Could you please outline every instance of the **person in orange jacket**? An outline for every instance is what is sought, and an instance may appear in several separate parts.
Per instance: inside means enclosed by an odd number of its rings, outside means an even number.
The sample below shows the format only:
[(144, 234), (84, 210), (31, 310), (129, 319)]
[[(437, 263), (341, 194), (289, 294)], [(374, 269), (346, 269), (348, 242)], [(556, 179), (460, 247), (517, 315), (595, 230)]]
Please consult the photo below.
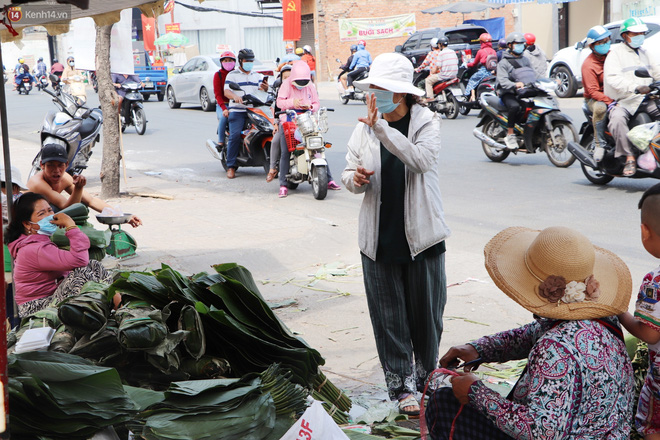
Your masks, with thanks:
[(315, 72), (316, 68), (316, 62), (315, 57), (311, 54), (312, 47), (306, 44), (303, 48), (303, 54), (301, 59), (307, 63), (310, 69), (312, 82), (315, 82), (316, 76)]

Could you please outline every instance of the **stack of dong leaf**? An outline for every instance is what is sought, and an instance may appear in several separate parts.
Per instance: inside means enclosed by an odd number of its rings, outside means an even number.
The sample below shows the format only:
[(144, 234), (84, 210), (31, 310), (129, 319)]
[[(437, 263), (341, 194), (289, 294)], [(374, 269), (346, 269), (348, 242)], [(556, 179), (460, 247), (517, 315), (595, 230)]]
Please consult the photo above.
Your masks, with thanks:
[[(88, 222), (89, 214), (89, 209), (81, 203), (76, 203), (60, 211), (62, 213), (69, 215), (78, 227), (90, 240), (90, 247), (89, 251), (90, 259), (101, 260), (105, 257), (105, 249), (110, 244), (111, 234), (110, 230), (96, 230), (92, 224)], [(69, 241), (65, 234), (65, 230), (59, 227), (50, 239), (60, 248), (68, 248), (70, 245)]]
[[(236, 436), (228, 434), (222, 438), (260, 439), (273, 429), (276, 417), (293, 424), (292, 414), (303, 412), (308, 394), (324, 402), (328, 411), (338, 423), (346, 423), (351, 401), (325, 377), (318, 367), (325, 362), (320, 354), (290, 332), (264, 301), (249, 271), (234, 264), (214, 266), (216, 273), (201, 273), (187, 278), (164, 264), (161, 269), (148, 272), (121, 272), (111, 286), (88, 282), (80, 296), (67, 299), (55, 309), (46, 309), (23, 321), (21, 327), (10, 335), (9, 353), (26, 328), (47, 325), (57, 329), (49, 350), (87, 358), (96, 365), (116, 369), (136, 406), (135, 412), (131, 417), (131, 430), (148, 438), (196, 439), (211, 438), (219, 431), (207, 430), (213, 436), (205, 437), (200, 430), (190, 435), (192, 427), (225, 429), (237, 425)], [(38, 421), (38, 416), (12, 413), (12, 417), (23, 417), (21, 427)], [(121, 296), (121, 307), (112, 311), (112, 299), (118, 292)], [(18, 392), (13, 399), (26, 399)]]

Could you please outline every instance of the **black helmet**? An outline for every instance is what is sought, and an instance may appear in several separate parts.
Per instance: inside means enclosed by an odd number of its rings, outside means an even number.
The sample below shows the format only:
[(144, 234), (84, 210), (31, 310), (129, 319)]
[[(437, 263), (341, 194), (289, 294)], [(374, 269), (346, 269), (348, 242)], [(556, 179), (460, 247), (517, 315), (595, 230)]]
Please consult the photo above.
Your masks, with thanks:
[(54, 58), (56, 59), (53, 59), (52, 63), (54, 63), (52, 64), (58, 63), (58, 59)]
[(255, 57), (254, 52), (250, 49), (244, 48), (246, 49), (241, 49), (238, 53), (238, 60), (241, 61), (254, 61)]
[(43, 57), (39, 57), (38, 60), (38, 62), (42, 62), (43, 61)]
[(508, 44), (517, 43), (527, 43), (523, 34), (519, 32), (513, 32), (508, 35), (507, 35), (506, 40), (507, 46)]
[(447, 37), (443, 35), (439, 37), (437, 43), (440, 45), (445, 47), (448, 46), (449, 42)]

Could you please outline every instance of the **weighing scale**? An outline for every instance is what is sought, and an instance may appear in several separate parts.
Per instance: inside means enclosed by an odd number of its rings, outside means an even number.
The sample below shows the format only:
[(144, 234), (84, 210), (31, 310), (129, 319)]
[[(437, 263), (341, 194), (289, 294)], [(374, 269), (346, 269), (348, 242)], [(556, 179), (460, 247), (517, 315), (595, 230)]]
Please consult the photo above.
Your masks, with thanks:
[[(111, 236), (110, 242), (106, 249), (106, 253), (109, 255), (119, 259), (124, 259), (136, 256), (137, 243), (134, 238), (128, 233), (121, 229), (121, 224), (127, 224), (133, 214), (125, 214), (121, 216), (105, 216), (97, 215), (96, 218), (100, 223), (108, 225)], [(112, 227), (116, 225), (116, 229)]]

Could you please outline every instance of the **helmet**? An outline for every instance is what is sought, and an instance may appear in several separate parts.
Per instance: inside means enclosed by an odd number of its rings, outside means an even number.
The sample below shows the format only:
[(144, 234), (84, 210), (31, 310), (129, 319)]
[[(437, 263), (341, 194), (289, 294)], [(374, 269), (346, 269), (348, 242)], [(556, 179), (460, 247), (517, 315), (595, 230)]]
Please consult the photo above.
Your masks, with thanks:
[(350, 47), (350, 51), (353, 52), (354, 52), (358, 50), (358, 46), (356, 45), (351, 45)]
[(43, 61), (43, 57), (39, 57), (38, 60), (38, 62), (42, 62)]
[(434, 48), (438, 47), (438, 43), (439, 39), (437, 38), (433, 38), (430, 40), (430, 44), (432, 48)]
[(52, 63), (53, 61), (53, 65), (54, 64), (58, 63), (58, 59), (53, 59)]
[(290, 71), (292, 69), (292, 65), (290, 64), (285, 64), (280, 70), (280, 74), (286, 71)]
[(508, 44), (517, 43), (525, 43), (525, 39), (522, 33), (517, 32), (513, 32), (508, 35), (507, 34), (506, 40), (507, 46)]
[(285, 47), (287, 52), (289, 51), (293, 51), (294, 49), (294, 44), (292, 43), (287, 43)]
[(479, 37), (479, 41), (483, 43), (485, 43), (492, 42), (492, 38), (490, 34), (488, 33), (482, 33)]
[(498, 44), (499, 48), (505, 48), (507, 44), (507, 42), (505, 38), (503, 38), (499, 40)]
[(635, 17), (627, 19), (623, 22), (620, 29), (620, 33), (622, 34), (626, 32), (648, 32), (648, 28), (644, 22), (640, 18)]
[(362, 46), (366, 47), (366, 43), (365, 40), (359, 40), (358, 45), (362, 45)]
[[(225, 58), (230, 58), (234, 60), (236, 60), (236, 58), (235, 54), (231, 51), (224, 51), (220, 56), (220, 60), (224, 59)], [(253, 58), (255, 57), (253, 56), (252, 56)]]
[(69, 58), (68, 56), (66, 60), (68, 64), (69, 61), (75, 61), (73, 56), (69, 56)]
[(25, 63), (24, 62), (24, 59), (21, 57), (18, 58), (18, 63), (21, 64)]
[(307, 45), (305, 45), (304, 47), (303, 45), (303, 50), (309, 53), (311, 53), (312, 49), (311, 46)]
[(295, 49), (295, 54), (300, 55), (304, 54), (304, 49), (299, 47)]
[(592, 27), (588, 32), (586, 42), (587, 46), (611, 36), (611, 32), (607, 29), (600, 25)]
[(534, 45), (535, 43), (536, 38), (534, 34), (530, 33), (525, 33), (524, 36), (525, 41), (527, 45)]
[(238, 60), (241, 61), (254, 61), (255, 58), (254, 53), (251, 49), (246, 48), (239, 50), (238, 56)]
[(445, 47), (448, 46), (449, 42), (447, 37), (445, 36), (440, 36), (442, 37), (438, 37), (438, 44)]

